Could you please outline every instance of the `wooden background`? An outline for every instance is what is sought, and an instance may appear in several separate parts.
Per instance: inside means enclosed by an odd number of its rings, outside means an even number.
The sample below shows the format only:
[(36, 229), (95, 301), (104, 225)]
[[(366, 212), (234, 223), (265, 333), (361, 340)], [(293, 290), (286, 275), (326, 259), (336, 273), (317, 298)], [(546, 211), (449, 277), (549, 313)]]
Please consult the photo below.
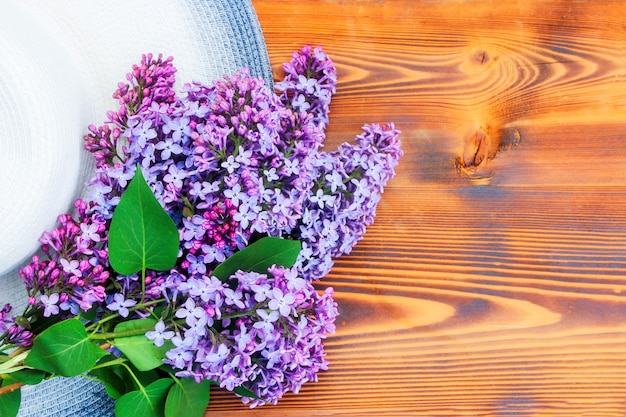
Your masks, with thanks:
[(376, 221), (351, 255), (341, 259), (319, 287), (334, 286), (341, 313), (338, 330), (326, 343), (331, 368), (297, 395), (288, 395), (277, 405), (250, 410), (231, 396), (215, 391), (207, 416), (626, 416), (626, 2), (596, 1), (479, 0), (471, 1), (348, 1), (254, 0), (277, 78), (282, 74), (281, 63), (304, 44), (322, 45), (337, 65), (339, 84), (331, 109), (328, 149), (353, 139), (364, 123), (393, 121), (401, 131), (405, 155), (379, 206)]

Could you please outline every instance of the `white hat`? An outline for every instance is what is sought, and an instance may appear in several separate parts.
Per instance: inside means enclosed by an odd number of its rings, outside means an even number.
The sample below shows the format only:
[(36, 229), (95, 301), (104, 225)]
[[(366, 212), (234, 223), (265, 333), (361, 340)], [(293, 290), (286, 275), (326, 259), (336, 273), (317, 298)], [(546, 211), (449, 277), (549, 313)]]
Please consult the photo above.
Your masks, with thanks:
[[(260, 26), (250, 0), (28, 0), (1, 0), (0, 5), (0, 153), (0, 307), (10, 301), (18, 312), (25, 303), (25, 291), (16, 272), (37, 250), (42, 232), (52, 229), (59, 214), (71, 212), (74, 199), (80, 196), (85, 182), (95, 173), (92, 156), (83, 150), (83, 137), (89, 124), (102, 125), (107, 110), (117, 109), (118, 103), (110, 96), (144, 52), (173, 56), (178, 90), (187, 81), (209, 82), (246, 67), (253, 74), (271, 83), (272, 73)], [(49, 416), (113, 415), (105, 406), (99, 412), (84, 405), (95, 398), (91, 391), (81, 393), (82, 399), (65, 404), (58, 394), (48, 395), (52, 401), (47, 406), (42, 392), (33, 394), (30, 402), (25, 389), (21, 415)], [(77, 391), (71, 388), (72, 379), (63, 383), (64, 391)]]

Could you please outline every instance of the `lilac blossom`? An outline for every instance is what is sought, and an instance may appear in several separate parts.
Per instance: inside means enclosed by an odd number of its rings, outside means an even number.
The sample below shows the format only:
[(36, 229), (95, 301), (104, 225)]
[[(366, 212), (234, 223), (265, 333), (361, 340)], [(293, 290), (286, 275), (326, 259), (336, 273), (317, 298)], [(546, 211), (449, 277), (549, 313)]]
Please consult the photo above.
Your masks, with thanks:
[[(60, 226), (49, 232), (45, 232), (40, 240), (42, 251), (46, 258), (35, 255), (30, 263), (18, 270), (25, 283), (28, 296), (32, 298), (41, 293), (37, 306), (44, 308), (45, 317), (66, 312), (77, 313), (79, 308), (86, 311), (92, 307), (93, 303), (102, 302), (106, 296), (105, 285), (111, 274), (109, 270), (102, 235), (106, 228), (105, 221), (99, 216), (90, 216), (86, 213), (88, 206), (83, 200), (77, 200), (75, 204), (77, 220), (67, 214), (58, 216)], [(89, 232), (89, 238), (85, 238), (85, 231)]]
[(119, 313), (123, 317), (128, 317), (129, 313), (129, 309), (137, 304), (137, 301), (130, 299), (125, 299), (123, 295), (119, 293), (115, 293), (112, 298), (112, 302), (107, 304), (107, 308), (112, 311)]
[(280, 288), (274, 288), (271, 294), (271, 298), (267, 306), (271, 309), (279, 312), (281, 316), (289, 317), (292, 309), (292, 306), (295, 300), (295, 296), (290, 293), (284, 293)]
[(49, 295), (45, 295), (45, 294), (40, 297), (40, 301), (44, 309), (43, 313), (44, 317), (48, 317), (52, 315), (55, 315), (59, 313), (59, 305), (58, 307), (59, 299), (59, 293), (53, 293)]
[(23, 347), (28, 347), (32, 346), (33, 340), (35, 335), (29, 330), (23, 327), (16, 323), (14, 323), (7, 331), (3, 336), (5, 343), (12, 345)]
[(155, 326), (155, 330), (146, 332), (146, 337), (154, 342), (155, 346), (159, 347), (164, 345), (165, 340), (169, 340), (176, 334), (172, 331), (167, 331), (163, 320), (159, 320)]

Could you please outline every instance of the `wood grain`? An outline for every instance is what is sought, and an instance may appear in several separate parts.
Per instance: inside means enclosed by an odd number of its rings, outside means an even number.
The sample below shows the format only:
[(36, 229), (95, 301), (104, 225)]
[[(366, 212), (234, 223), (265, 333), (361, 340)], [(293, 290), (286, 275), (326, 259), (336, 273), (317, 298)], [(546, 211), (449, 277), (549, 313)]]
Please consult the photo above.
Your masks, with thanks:
[(331, 369), (321, 374), (319, 382), (306, 385), (299, 395), (287, 395), (278, 405), (249, 410), (229, 394), (215, 391), (206, 416), (626, 416), (626, 3), (618, 1), (461, 0), (315, 1), (254, 0), (277, 79), (282, 75), (280, 64), (303, 44), (321, 44), (337, 64), (339, 84), (332, 106), (327, 148), (352, 140), (364, 123), (393, 121), (401, 129), (405, 155), (379, 206), (376, 222), (349, 256), (341, 258), (319, 287), (334, 286), (341, 314), (337, 333), (326, 342)]

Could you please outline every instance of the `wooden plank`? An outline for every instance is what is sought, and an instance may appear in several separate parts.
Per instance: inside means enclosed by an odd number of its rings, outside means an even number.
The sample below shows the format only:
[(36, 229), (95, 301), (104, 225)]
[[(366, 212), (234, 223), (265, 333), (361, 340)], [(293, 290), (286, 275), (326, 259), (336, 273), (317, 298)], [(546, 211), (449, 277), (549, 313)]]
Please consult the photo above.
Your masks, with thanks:
[(626, 3), (618, 1), (410, 1), (312, 1), (254, 0), (277, 78), (281, 76), (280, 64), (303, 44), (321, 44), (338, 66), (339, 86), (332, 105), (327, 147), (333, 148), (343, 141), (351, 141), (363, 123), (393, 121), (401, 130), (405, 156), (378, 209), (377, 220), (350, 256), (342, 257), (318, 287), (334, 286), (341, 313), (337, 334), (328, 339), (327, 347), (331, 368), (297, 395), (287, 395), (278, 405), (249, 410), (228, 393), (215, 392), (207, 415), (292, 416), (364, 415), (527, 416), (623, 416), (626, 412), (626, 146), (624, 131), (626, 116)]

